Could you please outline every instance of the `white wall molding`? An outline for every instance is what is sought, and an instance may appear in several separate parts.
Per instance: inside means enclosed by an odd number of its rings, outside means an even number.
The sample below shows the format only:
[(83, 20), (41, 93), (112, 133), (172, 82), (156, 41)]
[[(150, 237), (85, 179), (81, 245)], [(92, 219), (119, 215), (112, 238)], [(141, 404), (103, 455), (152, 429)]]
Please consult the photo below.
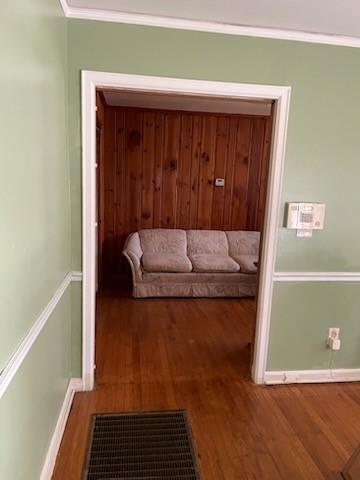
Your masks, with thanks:
[(71, 274), (71, 279), (72, 281), (81, 282), (83, 278), (83, 275), (81, 271), (72, 271)]
[(71, 281), (72, 274), (68, 273), (44, 309), (36, 320), (28, 333), (0, 375), (0, 399), (1, 399), (9, 384), (16, 374), (26, 356), (42, 330), (70, 283)]
[[(44, 309), (34, 323), (32, 327), (4, 369), (0, 374), (0, 399), (1, 399), (9, 385), (15, 376), (32, 347), (45, 326), (69, 285), (73, 281), (81, 281), (82, 277), (82, 272), (69, 272), (65, 277)], [(50, 480), (58, 451), (75, 392), (83, 390), (83, 379), (71, 379), (68, 386), (64, 400), (51, 441), (41, 476), (41, 480)]]
[(65, 277), (49, 302), (36, 320), (28, 333), (23, 340), (20, 345), (7, 364), (4, 369), (0, 374), (0, 399), (1, 399), (10, 383), (16, 374), (22, 363), (38, 337), (65, 292), (71, 281), (82, 281), (82, 272), (78, 272), (69, 272)]
[(71, 18), (139, 25), (157, 27), (187, 30), (224, 34), (276, 39), (285, 40), (350, 47), (360, 48), (360, 37), (330, 34), (325, 34), (294, 30), (281, 29), (253, 26), (238, 25), (218, 22), (194, 20), (171, 17), (150, 15), (97, 9), (84, 8), (69, 6), (66, 0), (60, 0), (66, 17)]
[(360, 272), (275, 272), (273, 278), (274, 282), (360, 282)]
[(41, 473), (40, 480), (50, 480), (52, 476), (57, 456), (71, 407), (75, 393), (83, 390), (83, 384), (82, 379), (74, 378), (70, 380), (55, 428), (46, 457), (44, 465)]
[(305, 383), (353, 382), (360, 381), (360, 368), (358, 369), (335, 369), (313, 370), (291, 371), (267, 371), (265, 374), (265, 384), (268, 385), (282, 384)]

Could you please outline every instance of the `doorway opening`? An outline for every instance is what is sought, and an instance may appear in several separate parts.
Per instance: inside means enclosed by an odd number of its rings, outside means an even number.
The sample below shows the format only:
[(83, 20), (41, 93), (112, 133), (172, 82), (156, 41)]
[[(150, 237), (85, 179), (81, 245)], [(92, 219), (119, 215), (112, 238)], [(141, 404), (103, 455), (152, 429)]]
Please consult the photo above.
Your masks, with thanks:
[[(112, 356), (97, 355), (97, 370), (101, 383), (114, 374), (113, 365), (124, 364), (119, 376), (141, 375), (140, 370), (166, 373), (170, 363), (184, 366), (174, 376), (188, 375), (190, 371), (206, 378), (210, 368), (216, 370), (216, 355), (235, 356), (222, 366), (245, 376), (252, 358), (252, 378), (262, 384), (265, 371), (268, 337), (270, 300), (287, 118), (290, 90), (286, 87), (267, 87), (83, 72), (83, 84), (84, 184), (84, 287), (83, 360), (84, 388), (91, 389), (95, 380), (93, 372), (95, 344), (95, 295), (98, 290), (98, 343), (102, 350), (121, 352)], [(176, 245), (183, 252), (170, 251), (170, 271), (154, 271), (151, 264), (164, 260), (141, 252), (137, 261), (121, 253), (131, 239), (144, 247), (145, 243), (156, 252), (165, 230), (166, 244)], [(243, 259), (236, 257), (234, 252), (224, 255), (222, 242), (235, 245), (244, 241), (241, 232), (252, 234), (251, 248), (258, 244), (258, 255)], [(206, 255), (202, 255), (204, 246), (227, 260), (218, 270), (202, 270)], [(138, 287), (135, 268), (140, 268), (147, 283)], [(226, 298), (255, 296), (258, 288), (257, 300)], [(243, 287), (234, 293), (235, 276)], [(254, 355), (245, 349), (247, 344), (254, 345)], [(251, 281), (243, 286), (244, 277), (255, 279)], [(181, 264), (180, 270), (173, 269), (174, 262)], [(224, 353), (219, 346), (221, 337), (225, 348)], [(216, 286), (209, 285), (217, 274)], [(230, 291), (227, 273), (232, 277)], [(92, 113), (88, 108), (91, 103), (95, 107)], [(145, 373), (144, 378), (155, 380)], [(112, 337), (111, 345), (105, 341)]]

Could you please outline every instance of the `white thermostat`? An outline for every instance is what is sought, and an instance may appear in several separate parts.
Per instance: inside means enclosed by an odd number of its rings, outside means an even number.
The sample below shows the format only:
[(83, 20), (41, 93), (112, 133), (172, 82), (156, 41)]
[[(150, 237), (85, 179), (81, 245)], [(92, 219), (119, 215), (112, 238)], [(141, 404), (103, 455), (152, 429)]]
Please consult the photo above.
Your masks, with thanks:
[(286, 227), (290, 229), (297, 229), (297, 236), (304, 237), (312, 237), (312, 230), (320, 230), (324, 228), (325, 210), (325, 204), (321, 203), (292, 202), (288, 203)]

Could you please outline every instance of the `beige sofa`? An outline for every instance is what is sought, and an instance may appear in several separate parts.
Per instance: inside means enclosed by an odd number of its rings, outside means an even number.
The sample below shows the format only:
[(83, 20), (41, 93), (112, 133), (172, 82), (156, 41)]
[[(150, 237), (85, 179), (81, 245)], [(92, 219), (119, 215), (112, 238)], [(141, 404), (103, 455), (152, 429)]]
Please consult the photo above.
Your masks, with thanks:
[(126, 242), (123, 253), (128, 260), (132, 269), (133, 291), (133, 296), (137, 298), (146, 297), (233, 297), (254, 296), (256, 292), (256, 278), (260, 233), (245, 231), (191, 230), (167, 229), (147, 229), (130, 234)]

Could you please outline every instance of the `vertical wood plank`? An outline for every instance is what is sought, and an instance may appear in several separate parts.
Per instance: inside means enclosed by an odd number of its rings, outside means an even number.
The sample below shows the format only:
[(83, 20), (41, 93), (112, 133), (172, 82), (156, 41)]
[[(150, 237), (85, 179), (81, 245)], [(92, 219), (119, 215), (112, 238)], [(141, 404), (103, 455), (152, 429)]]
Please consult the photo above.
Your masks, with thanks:
[(247, 209), (247, 191), (249, 175), (249, 160), (251, 144), (252, 122), (249, 118), (238, 118), (238, 132), (234, 168), (234, 182), (232, 204), (232, 211), (231, 230), (246, 229)]
[(97, 173), (97, 212), (98, 232), (97, 255), (98, 281), (98, 285), (101, 286), (103, 279), (103, 257), (104, 233), (104, 160), (105, 162), (104, 153), (104, 126), (105, 104), (102, 93), (98, 91), (96, 96), (97, 114), (97, 147), (96, 151)]
[(235, 117), (231, 117), (229, 120), (228, 143), (227, 157), (225, 179), (224, 205), (223, 210), (223, 230), (232, 230), (232, 205), (234, 185), (234, 175), (235, 163), (236, 151), (238, 132), (238, 119)]
[(188, 114), (182, 113), (180, 116), (180, 134), (179, 155), (178, 178), (177, 186), (178, 194), (178, 203), (176, 211), (176, 227), (179, 228), (184, 229), (188, 228), (190, 212), (191, 171), (192, 157), (192, 141), (193, 119), (193, 114)]
[(243, 215), (245, 214), (246, 222), (246, 230), (255, 230), (256, 226), (257, 211), (259, 199), (260, 189), (261, 171), (260, 169), (263, 152), (265, 128), (265, 123), (263, 118), (253, 119), (251, 142), (251, 154), (249, 157), (248, 185), (246, 191), (246, 206)]
[(126, 208), (126, 235), (139, 229), (141, 214), (141, 179), (142, 157), (142, 148), (143, 134), (142, 130), (143, 116), (143, 112), (135, 109), (131, 110), (126, 110), (126, 163), (125, 167), (126, 171), (126, 199), (127, 203)]
[(125, 113), (123, 109), (116, 109), (116, 153), (115, 158), (116, 162), (115, 175), (115, 237), (115, 252), (117, 264), (117, 270), (121, 271), (124, 264), (124, 260), (122, 256), (122, 251), (126, 238), (125, 234), (126, 230), (125, 220), (126, 204), (125, 164), (126, 160), (125, 155)]
[(204, 229), (211, 228), (211, 207), (213, 198), (214, 188), (215, 159), (216, 143), (217, 116), (207, 115), (203, 117), (202, 128), (201, 146), (200, 167), (200, 175), (199, 192), (198, 209), (197, 228)]
[[(229, 140), (228, 142), (229, 128), (229, 117), (218, 117), (216, 137), (217, 137), (216, 145), (214, 178), (225, 178), (227, 164), (228, 148)], [(211, 229), (222, 229), (223, 223), (225, 192), (225, 187), (218, 187), (214, 186), (213, 198), (212, 200), (211, 223)]]
[(164, 228), (174, 228), (175, 224), (177, 199), (177, 193), (176, 189), (179, 151), (180, 113), (169, 112), (171, 113), (165, 113), (164, 124), (164, 150), (163, 171), (162, 194), (162, 211), (161, 226)]
[(104, 209), (105, 213), (104, 218), (104, 239), (103, 250), (104, 268), (105, 272), (111, 271), (113, 267), (115, 250), (114, 241), (115, 234), (114, 217), (114, 205), (115, 199), (114, 195), (115, 163), (115, 143), (116, 139), (115, 128), (115, 110), (110, 108), (106, 107), (104, 113), (104, 190)]
[(141, 198), (141, 228), (152, 228), (154, 219), (153, 218), (154, 184), (155, 154), (155, 134), (156, 114), (153, 112), (146, 112), (145, 110), (143, 118), (143, 144), (142, 167), (142, 176), (141, 181), (142, 185)]
[(162, 186), (163, 162), (164, 152), (163, 148), (164, 144), (164, 117), (163, 113), (156, 113), (155, 134), (155, 153), (154, 176), (154, 183), (153, 206), (153, 228), (160, 228), (162, 223), (161, 221), (162, 201)]
[(198, 197), (199, 199), (200, 166), (201, 144), (202, 120), (203, 116), (195, 114), (193, 118), (193, 128), (192, 151), (191, 177), (190, 182), (191, 187), (190, 190), (190, 195), (189, 218), (188, 229), (196, 229), (197, 227)]

